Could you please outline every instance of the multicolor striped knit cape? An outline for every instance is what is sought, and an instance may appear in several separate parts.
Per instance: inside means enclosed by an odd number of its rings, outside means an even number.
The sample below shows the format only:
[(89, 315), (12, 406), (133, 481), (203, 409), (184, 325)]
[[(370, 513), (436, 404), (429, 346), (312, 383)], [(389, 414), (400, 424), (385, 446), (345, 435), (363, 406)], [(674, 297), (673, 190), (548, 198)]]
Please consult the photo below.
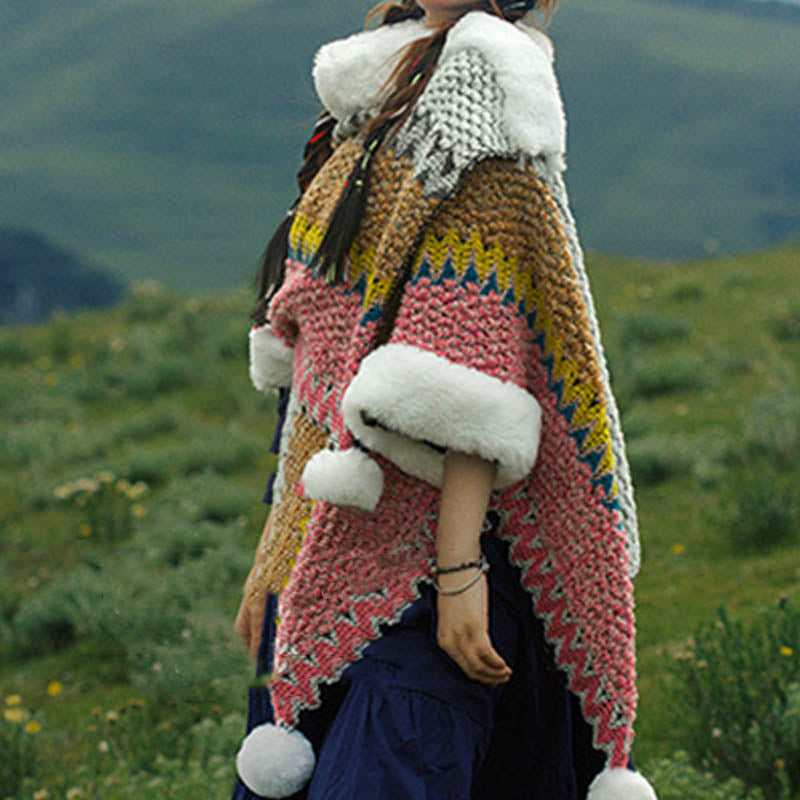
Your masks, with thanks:
[[(274, 671), (269, 684), (277, 725), (289, 730), (321, 702), (320, 692), (417, 598), (419, 584), (430, 579), (445, 448), (475, 454), (499, 464), (491, 505), (502, 521), (499, 535), (505, 539), (549, 641), (610, 768), (626, 767), (631, 746), (636, 702), (632, 579), (640, 565), (635, 507), (618, 412), (612, 395), (587, 277), (563, 185), (565, 122), (546, 35), (475, 11), (462, 17), (450, 33), (434, 74), (408, 120), (374, 161), (364, 216), (341, 284), (332, 287), (309, 265), (355, 161), (363, 153), (359, 133), (401, 46), (427, 33), (421, 21), (406, 21), (326, 45), (317, 55), (314, 77), (321, 100), (338, 121), (335, 151), (301, 199), (292, 229), (285, 282), (270, 306), (270, 324), (251, 333), (251, 378), (262, 391), (291, 383), (291, 400), (282, 439), (270, 534), (262, 542), (252, 591), (280, 593)], [(412, 265), (388, 343), (373, 347), (390, 289), (408, 258)]]

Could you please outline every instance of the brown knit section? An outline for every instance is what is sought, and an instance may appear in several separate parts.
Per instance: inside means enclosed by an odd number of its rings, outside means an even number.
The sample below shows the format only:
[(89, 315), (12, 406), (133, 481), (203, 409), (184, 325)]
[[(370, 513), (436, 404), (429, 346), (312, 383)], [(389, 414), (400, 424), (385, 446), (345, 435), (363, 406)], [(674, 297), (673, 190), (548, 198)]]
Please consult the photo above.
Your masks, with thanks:
[(438, 205), (438, 200), (424, 195), (423, 187), (413, 179), (414, 167), (409, 158), (396, 156), (392, 150), (378, 154), (373, 164), (367, 204), (357, 242), (362, 251), (374, 248), (373, 271), (373, 281), (385, 281), (393, 277), (402, 266), (409, 253), (409, 248), (415, 241), (420, 231)]
[(531, 270), (534, 285), (541, 294), (545, 313), (553, 320), (553, 327), (564, 344), (563, 355), (578, 366), (581, 380), (594, 386), (599, 398), (603, 396), (602, 376), (592, 341), (589, 316), (571, 259), (559, 211), (548, 188), (530, 166), (523, 171), (516, 163), (499, 159), (488, 159), (481, 162), (463, 179), (455, 196), (443, 202), (432, 223), (431, 230), (441, 238), (454, 229), (465, 242), (477, 230), (486, 249), (498, 243), (508, 258), (513, 258)]
[(284, 462), (285, 487), (278, 505), (272, 509), (271, 532), (268, 540), (261, 544), (257, 557), (258, 566), (252, 580), (249, 593), (251, 598), (265, 589), (274, 594), (280, 593), (287, 581), (303, 535), (305, 524), (310, 516), (312, 503), (298, 494), (294, 487), (301, 477), (307, 463), (313, 455), (326, 447), (329, 434), (312, 422), (301, 412), (295, 418)]
[(297, 210), (298, 215), (304, 215), (314, 223), (324, 227), (331, 216), (356, 161), (362, 154), (363, 150), (361, 142), (355, 139), (348, 139), (339, 146), (320, 170), (303, 196)]

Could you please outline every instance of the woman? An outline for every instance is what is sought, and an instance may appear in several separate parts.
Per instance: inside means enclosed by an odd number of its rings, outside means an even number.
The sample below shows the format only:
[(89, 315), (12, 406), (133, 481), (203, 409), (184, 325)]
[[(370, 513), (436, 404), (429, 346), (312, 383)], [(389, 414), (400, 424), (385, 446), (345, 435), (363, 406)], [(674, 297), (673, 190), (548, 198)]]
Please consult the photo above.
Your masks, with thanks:
[[(325, 110), (306, 149), (299, 199), (264, 254), (259, 304), (251, 337), (251, 377), (259, 390), (282, 389), (283, 412), (272, 507), (236, 624), (270, 674), (268, 697), (236, 760), (240, 776), (255, 796), (309, 798), (524, 798), (528, 800), (648, 800), (656, 794), (632, 767), (631, 750), (636, 699), (632, 583), (639, 561), (635, 508), (618, 414), (610, 387), (586, 273), (563, 187), (565, 127), (548, 38), (523, 21), (535, 0), (407, 0), (382, 7), (383, 25), (321, 48), (313, 74)], [(551, 12), (557, 0), (539, 0), (540, 10)]]

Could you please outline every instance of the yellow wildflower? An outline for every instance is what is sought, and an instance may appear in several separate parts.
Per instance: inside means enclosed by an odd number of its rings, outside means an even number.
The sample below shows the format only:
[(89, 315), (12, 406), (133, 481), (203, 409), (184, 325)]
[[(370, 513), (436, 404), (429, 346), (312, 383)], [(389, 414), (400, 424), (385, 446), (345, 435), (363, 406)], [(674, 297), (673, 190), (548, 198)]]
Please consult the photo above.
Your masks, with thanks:
[(784, 645), (780, 647), (780, 651), (781, 655), (788, 657), (793, 655), (794, 654), (794, 650), (790, 647)]
[(104, 717), (105, 721), (110, 723), (114, 723), (118, 721), (119, 717), (118, 713), (112, 710), (107, 712)]
[(45, 381), (48, 386), (54, 386), (58, 385), (60, 379), (57, 373), (53, 372), (49, 372), (45, 377)]
[(6, 705), (12, 707), (21, 705), (22, 699), (19, 694), (14, 694), (6, 696), (5, 701)]
[(46, 691), (47, 695), (51, 697), (55, 697), (59, 695), (63, 692), (63, 686), (61, 682), (57, 681), (51, 681), (48, 685)]
[(51, 361), (49, 357), (45, 356), (41, 356), (43, 357), (38, 358), (35, 363), (38, 368), (44, 370), (48, 369), (51, 365)]
[(50, 797), (50, 792), (46, 789), (41, 789), (33, 792), (33, 800), (48, 800)]
[(779, 770), (781, 770), (785, 768), (785, 763), (783, 759), (777, 759), (775, 763), (775, 767)]
[(85, 356), (81, 353), (77, 353), (70, 357), (70, 363), (73, 368), (78, 369), (82, 369), (86, 364), (86, 360)]
[(40, 723), (35, 720), (30, 720), (25, 727), (25, 731), (29, 734), (33, 735), (37, 734), (41, 731), (41, 727)]
[(136, 504), (131, 507), (131, 514), (136, 518), (141, 518), (147, 515), (146, 508), (140, 504)]
[(3, 713), (4, 719), (8, 722), (15, 724), (20, 724), (27, 721), (31, 714), (25, 709), (16, 707), (17, 708), (6, 708)]
[(685, 552), (685, 545), (681, 543), (674, 543), (671, 547), (671, 552), (674, 554), (679, 555)]
[(148, 491), (148, 486), (144, 481), (140, 481), (135, 484), (131, 486), (127, 493), (127, 497), (132, 500), (138, 499), (144, 494)]
[(87, 538), (91, 536), (93, 531), (91, 525), (87, 523), (82, 523), (79, 528), (79, 535), (83, 538)]
[(123, 478), (118, 480), (115, 485), (116, 489), (120, 493), (125, 493), (132, 487), (129, 481)]
[(71, 487), (68, 485), (58, 486), (54, 491), (54, 496), (59, 500), (67, 500), (71, 495)]
[(82, 790), (78, 787), (71, 787), (66, 793), (66, 800), (75, 800), (82, 796)]

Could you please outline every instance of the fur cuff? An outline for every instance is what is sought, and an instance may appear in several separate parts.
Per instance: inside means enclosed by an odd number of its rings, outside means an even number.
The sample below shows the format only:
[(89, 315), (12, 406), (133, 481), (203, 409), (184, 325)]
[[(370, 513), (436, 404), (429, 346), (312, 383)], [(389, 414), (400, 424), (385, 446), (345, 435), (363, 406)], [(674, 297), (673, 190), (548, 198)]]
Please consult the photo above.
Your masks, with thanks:
[(587, 800), (658, 800), (652, 785), (639, 773), (625, 768), (616, 768), (614, 769), (606, 769), (595, 778), (589, 789)]
[(383, 474), (379, 465), (367, 454), (357, 448), (340, 451), (322, 450), (312, 457), (307, 464), (301, 478), (307, 497), (340, 505), (351, 506), (373, 513), (383, 492)]
[(260, 796), (271, 798), (286, 798), (298, 792), (309, 780), (315, 765), (315, 758), (312, 746), (301, 732), (265, 724), (253, 729), (244, 739), (236, 759), (237, 773), (248, 789)]
[(378, 348), (365, 358), (343, 397), (342, 408), (346, 424), (362, 442), (391, 460), (404, 471), (441, 488), (443, 478), (444, 450), (449, 449), (478, 456), (499, 463), (494, 489), (502, 489), (524, 478), (535, 464), (541, 425), (541, 409), (533, 396), (522, 388), (416, 347), (400, 344), (389, 344)]
[(251, 328), (249, 338), (250, 364), (250, 378), (255, 388), (261, 391), (290, 386), (292, 381), (293, 363), (293, 349), (288, 347), (273, 334), (269, 326), (264, 326)]

